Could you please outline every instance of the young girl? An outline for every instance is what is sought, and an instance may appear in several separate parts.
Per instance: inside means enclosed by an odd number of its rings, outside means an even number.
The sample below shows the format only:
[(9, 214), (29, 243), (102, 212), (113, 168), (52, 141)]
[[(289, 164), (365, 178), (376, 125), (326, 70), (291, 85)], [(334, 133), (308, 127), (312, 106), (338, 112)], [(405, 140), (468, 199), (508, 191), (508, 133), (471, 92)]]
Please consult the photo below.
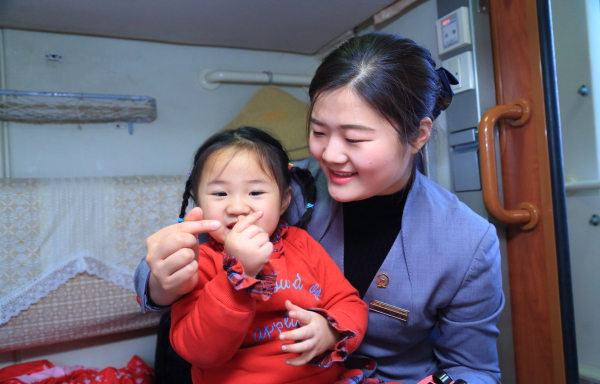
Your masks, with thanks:
[[(310, 217), (315, 199), (314, 184), (309, 172), (289, 165), (287, 154), (277, 140), (259, 129), (245, 127), (221, 132), (211, 137), (197, 151), (183, 200), (182, 217), (190, 197), (203, 211), (204, 219), (220, 221), (220, 227), (209, 233), (210, 240), (200, 246), (197, 286), (172, 306), (171, 342), (176, 352), (192, 364), (193, 383), (334, 383), (343, 372), (342, 360), (357, 348), (366, 330), (368, 308), (321, 246), (302, 229), (290, 226), (279, 219), (290, 203), (292, 175), (310, 191), (305, 213), (296, 226), (305, 226)], [(296, 329), (296, 343), (281, 341), (279, 334)], [(310, 308), (312, 312), (298, 311), (296, 306)], [(333, 351), (326, 349), (335, 344)], [(304, 351), (299, 357), (296, 351)]]

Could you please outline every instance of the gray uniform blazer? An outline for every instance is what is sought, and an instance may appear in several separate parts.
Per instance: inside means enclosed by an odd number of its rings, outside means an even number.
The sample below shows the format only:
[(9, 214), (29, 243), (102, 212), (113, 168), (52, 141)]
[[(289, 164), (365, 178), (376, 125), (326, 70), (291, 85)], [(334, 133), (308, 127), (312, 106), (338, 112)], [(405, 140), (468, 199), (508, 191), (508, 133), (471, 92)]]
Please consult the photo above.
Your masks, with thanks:
[[(419, 173), (409, 193), (404, 210), (401, 231), (364, 298), (370, 309), (368, 330), (359, 349), (347, 360), (347, 367), (362, 369), (368, 376), (411, 384), (416, 382), (442, 368), (455, 379), (461, 378), (470, 384), (489, 383), (500, 383), (496, 339), (499, 333), (496, 325), (504, 303), (502, 287), (499, 245), (494, 226), (472, 211), (452, 194)], [(323, 245), (343, 272), (344, 266), (343, 214), (342, 205), (329, 197), (325, 178), (314, 158), (294, 163), (310, 169), (317, 182), (318, 194), (308, 232)], [(148, 305), (146, 294), (149, 269), (143, 260), (136, 272), (136, 289), (141, 299), (143, 311), (159, 309)], [(293, 195), (294, 200), (284, 218), (293, 224), (305, 210), (301, 192), (295, 186)]]
[[(362, 344), (347, 363), (349, 367), (360, 368), (372, 377), (409, 383), (414, 383), (442, 368), (455, 379), (461, 378), (471, 384), (500, 382), (496, 340), (499, 332), (496, 326), (504, 301), (502, 286), (499, 245), (495, 227), (458, 200), (455, 196), (418, 172), (407, 199), (402, 220), (402, 229), (364, 298), (370, 309), (368, 330)], [(323, 245), (340, 268), (344, 271), (343, 206), (328, 195), (325, 177), (316, 161), (311, 159), (294, 163), (310, 169), (317, 182), (318, 194), (308, 232)], [(304, 211), (301, 193), (294, 193), (296, 204), (288, 211), (290, 224)]]

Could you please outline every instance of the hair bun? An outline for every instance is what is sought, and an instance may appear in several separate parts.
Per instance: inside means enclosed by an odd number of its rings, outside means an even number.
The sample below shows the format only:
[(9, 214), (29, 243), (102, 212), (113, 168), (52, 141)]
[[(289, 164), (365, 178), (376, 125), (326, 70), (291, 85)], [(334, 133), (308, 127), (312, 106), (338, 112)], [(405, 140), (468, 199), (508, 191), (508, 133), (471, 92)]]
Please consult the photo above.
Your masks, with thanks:
[(437, 98), (435, 106), (432, 112), (434, 119), (438, 117), (442, 110), (446, 110), (451, 103), (454, 94), (451, 85), (456, 85), (460, 83), (453, 74), (444, 67), (441, 67), (435, 70), (440, 80), (441, 86), (438, 98)]

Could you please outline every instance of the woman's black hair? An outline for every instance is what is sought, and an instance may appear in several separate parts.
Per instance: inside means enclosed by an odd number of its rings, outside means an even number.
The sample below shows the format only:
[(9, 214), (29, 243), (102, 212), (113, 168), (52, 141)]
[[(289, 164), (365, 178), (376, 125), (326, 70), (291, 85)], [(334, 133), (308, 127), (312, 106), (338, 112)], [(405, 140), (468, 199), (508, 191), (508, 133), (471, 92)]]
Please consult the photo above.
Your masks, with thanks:
[(307, 207), (303, 215), (294, 226), (305, 229), (311, 218), (316, 197), (316, 187), (314, 179), (309, 171), (302, 168), (290, 166), (289, 156), (279, 141), (265, 131), (252, 127), (241, 127), (236, 129), (218, 132), (205, 141), (195, 154), (192, 170), (185, 186), (185, 190), (182, 197), (182, 204), (179, 217), (181, 222), (185, 216), (190, 197), (197, 207), (199, 204), (199, 199), (197, 195), (204, 165), (209, 157), (214, 153), (225, 148), (234, 148), (239, 151), (249, 151), (257, 156), (263, 171), (274, 178), (278, 186), (282, 199), (290, 190), (292, 179), (300, 186)]
[(450, 84), (457, 83), (455, 78), (443, 68), (435, 70), (435, 62), (427, 49), (407, 38), (392, 34), (377, 32), (370, 32), (349, 39), (329, 53), (318, 68), (311, 82), (309, 89), (310, 104), (309, 115), (320, 96), (327, 92), (349, 87), (376, 111), (389, 121), (397, 132), (401, 143), (411, 145), (419, 135), (420, 123), (423, 118), (428, 117), (433, 121), (450, 105), (453, 96)]

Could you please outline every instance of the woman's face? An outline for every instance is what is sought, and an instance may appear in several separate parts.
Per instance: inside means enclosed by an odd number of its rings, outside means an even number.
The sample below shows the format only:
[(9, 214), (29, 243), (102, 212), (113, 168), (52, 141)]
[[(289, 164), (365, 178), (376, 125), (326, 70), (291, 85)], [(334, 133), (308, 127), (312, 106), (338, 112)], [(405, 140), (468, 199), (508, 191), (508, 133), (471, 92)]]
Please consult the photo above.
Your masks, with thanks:
[(362, 200), (377, 195), (387, 195), (399, 191), (405, 187), (410, 177), (412, 162), (411, 156), (417, 152), (429, 137), (432, 121), (428, 118), (423, 119), (420, 134), (415, 143), (416, 149), (408, 145), (401, 144), (397, 132), (389, 122), (361, 99), (351, 88), (344, 88), (324, 93), (317, 99), (312, 110), (309, 140), (309, 151), (320, 164), (327, 178), (329, 192), (333, 199), (342, 202)]

